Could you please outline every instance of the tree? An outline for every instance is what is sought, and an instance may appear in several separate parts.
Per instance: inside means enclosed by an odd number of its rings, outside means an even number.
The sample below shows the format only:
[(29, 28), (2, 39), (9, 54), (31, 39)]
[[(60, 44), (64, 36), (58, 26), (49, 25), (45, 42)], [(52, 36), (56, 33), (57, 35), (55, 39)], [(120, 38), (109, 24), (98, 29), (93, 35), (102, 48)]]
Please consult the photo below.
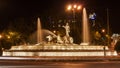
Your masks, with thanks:
[(118, 54), (120, 51), (120, 41), (118, 41), (115, 46), (115, 50), (117, 51)]
[(4, 41), (5, 43), (4, 44), (10, 43), (9, 44), (11, 43), (13, 45), (19, 44), (22, 40), (21, 35), (22, 37), (21, 33), (15, 31), (9, 30), (5, 30), (3, 33), (4, 37)]

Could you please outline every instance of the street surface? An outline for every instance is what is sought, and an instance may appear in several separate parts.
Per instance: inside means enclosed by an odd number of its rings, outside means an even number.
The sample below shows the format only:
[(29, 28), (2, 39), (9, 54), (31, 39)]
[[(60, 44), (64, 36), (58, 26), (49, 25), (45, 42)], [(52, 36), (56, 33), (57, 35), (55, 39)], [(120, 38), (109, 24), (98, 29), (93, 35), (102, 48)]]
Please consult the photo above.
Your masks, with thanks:
[(5, 57), (0, 57), (0, 68), (120, 68), (120, 61), (116, 61), (104, 60), (96, 60), (90, 61), (92, 60), (88, 61), (79, 61), (81, 60), (77, 61), (72, 61), (74, 60), (70, 61), (51, 61), (53, 60), (48, 61), (44, 60), (46, 61), (41, 60), (37, 60), (39, 58), (35, 58), (37, 59), (35, 60), (32, 59), (31, 61), (31, 57), (29, 60), (29, 58), (25, 59), (27, 58), (23, 58), (15, 57), (17, 58), (13, 57), (14, 58), (10, 57), (7, 57), (3, 58)]
[(33, 61), (26, 63), (28, 62), (22, 62), (18, 61), (12, 62), (13, 61), (9, 62), (3, 62), (5, 63), (0, 62), (0, 68), (120, 68), (120, 62), (108, 62), (110, 61), (104, 62), (37, 62), (35, 61), (31, 62)]

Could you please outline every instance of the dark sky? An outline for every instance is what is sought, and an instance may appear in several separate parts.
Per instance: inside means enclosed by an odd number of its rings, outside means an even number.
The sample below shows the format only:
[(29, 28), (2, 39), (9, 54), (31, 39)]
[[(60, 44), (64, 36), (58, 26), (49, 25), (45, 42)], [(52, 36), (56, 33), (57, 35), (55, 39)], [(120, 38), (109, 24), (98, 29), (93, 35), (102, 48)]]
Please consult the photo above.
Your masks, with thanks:
[[(5, 21), (10, 22), (8, 21), (12, 20), (16, 18), (23, 17), (32, 17), (37, 16), (45, 18), (43, 17), (45, 16), (58, 15), (62, 15), (63, 13), (63, 16), (66, 12), (65, 11), (66, 4), (67, 5), (71, 3), (76, 2), (83, 5), (85, 7), (86, 7), (89, 12), (95, 12), (100, 19), (103, 20), (104, 23), (106, 23), (106, 11), (107, 7), (109, 9), (110, 27), (112, 30), (112, 32), (119, 33), (120, 33), (120, 24), (119, 20), (120, 20), (119, 18), (120, 14), (120, 7), (119, 9), (120, 4), (119, 4), (118, 0), (0, 0), (0, 23)], [(7, 25), (6, 23), (5, 25)]]

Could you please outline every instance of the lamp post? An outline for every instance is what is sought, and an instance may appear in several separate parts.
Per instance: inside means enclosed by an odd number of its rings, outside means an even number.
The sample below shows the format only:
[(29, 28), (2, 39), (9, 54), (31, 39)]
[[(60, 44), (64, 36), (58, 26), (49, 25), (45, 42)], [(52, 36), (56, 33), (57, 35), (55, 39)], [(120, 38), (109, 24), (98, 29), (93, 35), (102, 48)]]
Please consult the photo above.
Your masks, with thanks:
[[(103, 46), (104, 54), (104, 59), (106, 55), (105, 49), (106, 51), (105, 43), (106, 42), (103, 43), (104, 47)], [(106, 32), (105, 29), (102, 29), (102, 33), (104, 34)], [(104, 41), (104, 40), (103, 39), (103, 41)]]
[(80, 10), (82, 7), (81, 5), (75, 4), (70, 4), (72, 5), (68, 5), (67, 8), (68, 11), (72, 11), (73, 13), (73, 22), (75, 22), (75, 14), (76, 16), (75, 12)]
[(0, 35), (0, 56), (2, 56), (2, 51), (3, 53), (2, 48), (1, 42), (2, 36), (2, 35)]
[(110, 28), (109, 23), (109, 11), (107, 7), (107, 28), (108, 40), (107, 44), (108, 46), (110, 42), (109, 39), (109, 32), (110, 34), (109, 29), (110, 31), (109, 26)]
[[(71, 33), (72, 37), (75, 39), (74, 42), (77, 43), (79, 42), (78, 36), (79, 38), (79, 32), (78, 27), (79, 29), (79, 23), (77, 23), (76, 17), (80, 15), (75, 14), (78, 12), (80, 12), (80, 11), (82, 8), (83, 7), (79, 4), (77, 3), (73, 3), (68, 5), (67, 4), (66, 11), (71, 13), (72, 14), (72, 18), (71, 16), (72, 20), (70, 20), (71, 22), (70, 21)], [(76, 33), (76, 35), (73, 34)]]

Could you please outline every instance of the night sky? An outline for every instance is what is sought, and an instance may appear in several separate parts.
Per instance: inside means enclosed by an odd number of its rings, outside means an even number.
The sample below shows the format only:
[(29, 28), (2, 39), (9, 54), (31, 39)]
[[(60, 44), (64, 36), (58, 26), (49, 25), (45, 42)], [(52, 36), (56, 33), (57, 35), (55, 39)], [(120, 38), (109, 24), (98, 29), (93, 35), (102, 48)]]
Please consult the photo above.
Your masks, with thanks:
[(82, 4), (82, 6), (87, 8), (88, 12), (88, 13), (93, 12), (95, 12), (97, 14), (97, 18), (100, 18), (103, 23), (106, 23), (106, 10), (108, 7), (109, 11), (109, 16), (110, 20), (109, 20), (110, 25), (110, 29), (111, 29), (113, 33), (120, 33), (120, 20), (119, 22), (120, 14), (120, 10), (119, 6), (120, 6), (119, 2), (116, 0), (0, 0), (0, 23), (5, 26), (7, 26), (7, 23), (10, 22), (10, 21), (20, 17), (26, 17), (24, 18), (31, 17), (39, 17), (43, 19), (45, 18), (43, 17), (58, 15), (58, 16), (61, 15), (65, 15), (65, 9), (66, 5), (70, 4), (71, 3), (76, 2), (80, 4)]

